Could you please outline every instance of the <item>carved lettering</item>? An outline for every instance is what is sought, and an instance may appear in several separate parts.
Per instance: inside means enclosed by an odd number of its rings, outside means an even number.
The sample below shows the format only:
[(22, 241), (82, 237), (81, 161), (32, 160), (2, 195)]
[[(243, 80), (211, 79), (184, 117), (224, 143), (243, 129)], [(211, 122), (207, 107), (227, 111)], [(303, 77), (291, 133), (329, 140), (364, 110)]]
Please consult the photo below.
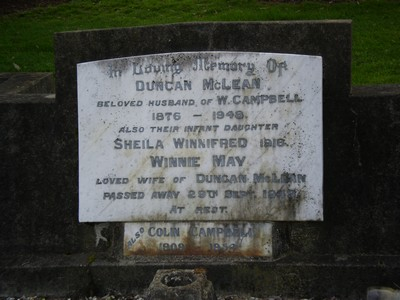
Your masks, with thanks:
[[(134, 229), (123, 242), (128, 252), (133, 251), (142, 245), (142, 253), (154, 248), (153, 254), (190, 254), (198, 240), (202, 239), (201, 247), (209, 254), (243, 251), (244, 247), (258, 243), (249, 232), (264, 222), (314, 220), (323, 220), (322, 177), (322, 59), (316, 56), (244, 52), (205, 52), (201, 51), (159, 54), (120, 58), (78, 64), (79, 187), (80, 208), (79, 219), (83, 222), (133, 222)], [(261, 252), (266, 256), (268, 247), (263, 243)], [(247, 219), (252, 225), (234, 223)], [(151, 248), (145, 241), (151, 237)], [(149, 223), (136, 226), (145, 219)], [(190, 225), (178, 224), (182, 221)]]

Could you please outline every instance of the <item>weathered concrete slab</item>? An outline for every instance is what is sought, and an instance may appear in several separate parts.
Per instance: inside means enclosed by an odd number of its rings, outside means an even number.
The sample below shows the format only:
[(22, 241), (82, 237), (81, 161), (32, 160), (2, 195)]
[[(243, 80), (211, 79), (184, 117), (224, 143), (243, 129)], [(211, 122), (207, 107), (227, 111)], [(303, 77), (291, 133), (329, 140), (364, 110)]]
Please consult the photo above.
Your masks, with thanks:
[(0, 104), (10, 103), (14, 104), (29, 103), (55, 103), (55, 91), (54, 74), (45, 72), (38, 73), (0, 73)]
[(54, 83), (54, 74), (47, 72), (36, 72), (34, 73), (0, 73), (0, 94), (37, 94), (54, 93), (55, 88)]
[(400, 93), (400, 84), (383, 84), (379, 85), (357, 86), (353, 86), (351, 90), (351, 97), (364, 98), (388, 97), (395, 97), (399, 95)]

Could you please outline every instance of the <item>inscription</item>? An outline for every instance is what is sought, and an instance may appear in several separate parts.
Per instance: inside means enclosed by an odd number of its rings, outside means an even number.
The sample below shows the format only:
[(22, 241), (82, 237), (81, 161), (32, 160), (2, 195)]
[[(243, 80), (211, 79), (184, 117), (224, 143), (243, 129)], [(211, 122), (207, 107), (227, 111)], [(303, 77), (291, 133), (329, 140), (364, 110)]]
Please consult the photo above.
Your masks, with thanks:
[(200, 157), (174, 157), (154, 156), (150, 156), (151, 163), (151, 167), (156, 168), (156, 167), (161, 168), (169, 168), (173, 167), (177, 168), (188, 167), (200, 167)]
[(242, 79), (238, 78), (238, 79), (227, 80), (226, 78), (222, 78), (220, 81), (213, 78), (209, 78), (207, 79), (203, 79), (203, 90), (229, 90), (233, 89), (237, 90), (244, 89), (242, 90), (249, 89), (260, 89), (260, 78), (252, 79), (251, 80), (247, 79)]
[(146, 82), (139, 80), (135, 82), (136, 91), (145, 91), (149, 92), (156, 91), (185, 91), (190, 90), (192, 89), (192, 85), (191, 81), (148, 81)]
[(244, 256), (272, 256), (272, 235), (271, 231), (272, 227), (270, 224), (244, 223), (224, 224), (207, 222), (195, 223), (180, 222), (170, 223), (147, 223), (126, 223), (124, 237), (124, 254), (128, 255), (143, 254), (144, 251), (159, 255), (167, 254), (182, 255), (218, 255), (222, 254)]
[(153, 74), (165, 73), (180, 74), (183, 70), (180, 64), (173, 63), (169, 64), (170, 63), (162, 64), (155, 64), (151, 63), (145, 64), (139, 64), (134, 62), (133, 64), (132, 62), (132, 75), (139, 75), (148, 74), (155, 73)]
[(118, 150), (125, 149), (163, 149), (164, 147), (162, 140), (151, 141), (149, 140), (124, 140), (117, 138), (114, 142), (114, 149)]
[(223, 61), (215, 61), (211, 59), (205, 58), (197, 58), (194, 63), (192, 69), (195, 71), (217, 71), (215, 70), (230, 72), (245, 72), (245, 74), (249, 76), (254, 75), (255, 68), (256, 68), (254, 63), (246, 62), (245, 61), (241, 62), (233, 61), (229, 62)]
[[(198, 222), (215, 221), (234, 222), (241, 220), (262, 222), (281, 221), (322, 220), (322, 62), (321, 57), (268, 53), (216, 52), (198, 52), (149, 55), (78, 64), (79, 172), (80, 221), (97, 222), (183, 221)], [(156, 251), (171, 253), (175, 251), (186, 252), (192, 250), (182, 238), (184, 232), (191, 239), (212, 237), (203, 251), (244, 251), (240, 244), (226, 239), (233, 228), (220, 225), (183, 227), (156, 224), (135, 228), (126, 244), (126, 248), (133, 249), (139, 240), (148, 237), (155, 239)], [(254, 233), (236, 238), (252, 239), (258, 234)], [(168, 237), (180, 238), (172, 240), (161, 240)]]

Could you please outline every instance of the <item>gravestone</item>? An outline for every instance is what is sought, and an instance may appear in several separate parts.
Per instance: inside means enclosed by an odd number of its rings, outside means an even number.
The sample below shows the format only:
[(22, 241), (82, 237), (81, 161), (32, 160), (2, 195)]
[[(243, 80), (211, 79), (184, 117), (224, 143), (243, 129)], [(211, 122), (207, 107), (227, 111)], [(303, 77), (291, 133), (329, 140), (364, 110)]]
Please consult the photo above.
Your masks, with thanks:
[[(113, 59), (78, 64), (79, 177), (80, 222), (118, 222), (149, 221), (145, 223), (126, 223), (125, 228), (125, 254), (237, 254), (271, 256), (271, 224), (242, 222), (293, 221), (322, 220), (322, 57), (282, 54), (242, 52), (180, 52)], [(209, 221), (196, 224), (191, 221)]]
[[(235, 254), (272, 257), (281, 251), (283, 245), (280, 236), (275, 247), (271, 242), (282, 226), (268, 221), (300, 221), (323, 220), (322, 198), (322, 99), (334, 99), (339, 103), (342, 96), (348, 95), (350, 88), (349, 46), (337, 49), (336, 44), (348, 45), (348, 21), (324, 22), (219, 23), (183, 24), (63, 33), (56, 35), (56, 61), (58, 104), (63, 108), (58, 116), (66, 125), (66, 134), (76, 139), (76, 128), (72, 132), (77, 96), (99, 98), (94, 110), (79, 111), (78, 115), (97, 116), (97, 122), (105, 122), (96, 129), (99, 140), (93, 135), (80, 133), (81, 143), (109, 142), (96, 149), (103, 154), (87, 152), (86, 157), (93, 162), (87, 164), (85, 176), (80, 175), (80, 220), (86, 222), (125, 222), (124, 254), (172, 254), (212, 254), (218, 249), (237, 248), (230, 237), (208, 239), (204, 244), (192, 238), (190, 252), (182, 238), (190, 237), (199, 228), (206, 232), (252, 230), (254, 238), (248, 239), (247, 244), (260, 241), (251, 252), (246, 246)], [(173, 97), (168, 96), (169, 82), (162, 93), (152, 97), (151, 82), (167, 81), (174, 71), (165, 67), (164, 80), (145, 69), (156, 60), (163, 62), (159, 66), (174, 65), (172, 59), (179, 60), (179, 53), (190, 62), (191, 68), (177, 69), (174, 76), (179, 82)], [(235, 77), (234, 73), (216, 69), (210, 51), (221, 58), (218, 62), (233, 61), (229, 55), (238, 54), (237, 63), (248, 62), (259, 74), (275, 80), (276, 85), (262, 86), (259, 92), (245, 87), (258, 84), (257, 78), (247, 75)], [(301, 126), (290, 125), (279, 119), (279, 111), (263, 118), (255, 106), (234, 103), (243, 101), (243, 97), (258, 96), (264, 102), (277, 102), (261, 105), (276, 108), (291, 105), (278, 102), (287, 99), (299, 109), (290, 116), (301, 118)], [(247, 147), (207, 148), (200, 153), (191, 149), (176, 149), (174, 142), (200, 142), (197, 140), (221, 143), (226, 141)], [(203, 155), (199, 173), (192, 167), (182, 167), (182, 174), (173, 167), (151, 167), (151, 163), (174, 164), (178, 156), (194, 161)], [(80, 76), (90, 69), (93, 77), (88, 83), (94, 95), (84, 95), (84, 88), (77, 90), (77, 63)], [(257, 137), (249, 139), (250, 132), (236, 132), (224, 129), (240, 128), (233, 125), (253, 125), (263, 123), (264, 131), (257, 129)], [(146, 167), (146, 173), (128, 174), (127, 170), (134, 170), (132, 162), (123, 161), (121, 153), (137, 158)], [(149, 102), (167, 105), (167, 100), (186, 100), (185, 112), (180, 105), (172, 111), (163, 106), (161, 110), (148, 106)], [(278, 182), (267, 188), (267, 181), (293, 181), (293, 177), (301, 181), (296, 188), (280, 191)], [(89, 175), (91, 167), (99, 168), (118, 161), (119, 167), (126, 169), (119, 175), (109, 166), (96, 174)], [(278, 169), (261, 170), (275, 158), (270, 155), (262, 155), (263, 159), (259, 160), (262, 150), (283, 154), (274, 161)], [(141, 119), (136, 123), (126, 120), (119, 122), (118, 110), (128, 117), (128, 111), (136, 111)], [(183, 132), (206, 124), (219, 132), (202, 132), (204, 138), (197, 137), (195, 132)], [(308, 64), (310, 60), (318, 61), (317, 56), (323, 57), (323, 76), (319, 67), (301, 68), (302, 63)], [(213, 163), (229, 164), (235, 171), (223, 172), (210, 171)], [(211, 183), (206, 186), (203, 180), (222, 180), (223, 175), (229, 175), (229, 179), (247, 181), (240, 183)], [(218, 108), (216, 90), (221, 102), (225, 96), (233, 103), (228, 110)], [(291, 144), (286, 143), (285, 136), (290, 132), (299, 138), (307, 137), (306, 147), (293, 138)], [(239, 93), (221, 88), (238, 84), (247, 89)], [(317, 101), (314, 113), (304, 108), (311, 98)], [(164, 183), (140, 184), (137, 180), (164, 180)], [(129, 138), (129, 130), (148, 130), (137, 134), (138, 138)], [(185, 78), (189, 76), (192, 90), (180, 91), (185, 88)], [(303, 169), (306, 161), (317, 166), (313, 171)], [(305, 201), (287, 201), (288, 192), (298, 200), (304, 197)], [(131, 145), (145, 149), (113, 149)], [(294, 86), (283, 86), (291, 80), (290, 74), (294, 76)], [(194, 75), (193, 65), (205, 68)], [(202, 105), (201, 100), (214, 99), (213, 103)], [(129, 105), (129, 110), (117, 106), (125, 102)], [(111, 199), (122, 195), (136, 199)], [(272, 201), (274, 197), (287, 197), (284, 201)], [(109, 98), (100, 98), (106, 88)], [(102, 141), (101, 127), (108, 137)], [(155, 199), (155, 197), (176, 197), (176, 199)], [(79, 126), (84, 130), (89, 118)], [(88, 163), (80, 157), (80, 167)], [(171, 238), (166, 231), (173, 231), (175, 239)], [(302, 161), (304, 165), (298, 169), (296, 162)], [(212, 119), (204, 124), (204, 115)], [(120, 183), (110, 188), (112, 180)], [(266, 54), (260, 61), (254, 57)], [(208, 90), (202, 90), (204, 79)], [(94, 161), (97, 157), (102, 157), (97, 165)], [(242, 66), (242, 73), (251, 72)], [(83, 47), (66, 47), (66, 45), (80, 45)], [(165, 130), (182, 132), (152, 132)], [(169, 139), (164, 148), (163, 138)], [(239, 163), (249, 169), (246, 173)], [(239, 118), (235, 124), (230, 118)], [(209, 198), (205, 203), (200, 197)], [(209, 222), (205, 227), (200, 222)], [(143, 242), (147, 247), (138, 247)], [(194, 202), (189, 196), (198, 198)], [(245, 203), (252, 197), (250, 205)], [(147, 200), (156, 203), (151, 206)], [(180, 61), (179, 66), (187, 65)]]
[[(197, 23), (56, 33), (55, 37), (56, 81), (56, 101), (48, 93), (41, 85), (1, 97), (1, 198), (2, 208), (0, 250), (0, 293), (1, 297), (31, 295), (78, 297), (114, 293), (126, 295), (139, 292), (148, 287), (158, 269), (207, 270), (207, 276), (219, 296), (224, 292), (243, 292), (249, 295), (330, 298), (363, 298), (369, 286), (393, 286), (399, 275), (399, 187), (398, 183), (399, 147), (399, 87), (350, 87), (351, 61), (351, 21), (213, 23)], [(279, 63), (260, 80), (260, 95), (297, 93), (303, 101), (293, 102), (292, 107), (304, 105), (311, 99), (323, 99), (323, 173), (323, 198), (313, 202), (307, 189), (303, 200), (322, 206), (323, 210), (301, 210), (310, 214), (289, 213), (273, 220), (257, 211), (258, 220), (235, 218), (242, 213), (250, 215), (255, 208), (249, 204), (242, 212), (234, 206), (250, 198), (225, 198), (225, 190), (235, 190), (229, 185), (252, 186), (255, 192), (271, 189), (266, 182), (253, 183), (255, 171), (245, 172), (244, 168), (258, 168), (251, 160), (261, 148), (259, 141), (255, 146), (251, 136), (262, 132), (224, 132), (225, 124), (232, 125), (245, 121), (228, 111), (240, 111), (258, 121), (258, 114), (290, 103), (264, 103), (261, 110), (243, 109), (244, 103), (201, 105), (202, 94), (216, 92), (233, 102), (234, 95), (258, 95), (257, 89), (217, 90), (224, 77), (226, 86), (238, 87), (236, 79), (246, 79), (248, 75), (234, 77), (214, 69), (208, 76), (194, 76), (191, 91), (173, 91), (174, 95), (195, 92), (187, 97), (162, 97), (157, 100), (200, 99), (199, 109), (174, 105), (182, 119), (174, 121), (179, 128), (191, 125), (184, 115), (192, 114), (191, 124), (211, 111), (221, 111), (209, 125), (218, 125), (217, 137), (209, 137), (212, 132), (204, 132), (204, 137), (181, 136), (181, 131), (170, 133), (180, 139), (247, 139), (246, 147), (208, 148), (185, 157), (200, 156), (202, 169), (213, 155), (247, 156), (242, 166), (215, 167), (233, 170), (211, 174), (244, 174), (247, 182), (231, 183), (208, 182), (223, 197), (210, 200), (190, 199), (186, 197), (196, 177), (195, 168), (184, 167), (182, 172), (176, 172), (177, 167), (166, 168), (174, 177), (187, 177), (170, 190), (158, 183), (139, 184), (135, 176), (127, 177), (108, 170), (110, 161), (116, 163), (124, 152), (130, 157), (155, 150), (154, 156), (167, 156), (162, 149), (114, 149), (116, 138), (131, 140), (129, 132), (117, 132), (127, 123), (106, 116), (122, 109), (117, 107), (93, 107), (101, 113), (88, 115), (95, 124), (101, 120), (112, 125), (101, 134), (97, 140), (89, 130), (86, 142), (91, 141), (107, 154), (95, 167), (97, 174), (85, 173), (92, 181), (85, 187), (89, 198), (81, 197), (84, 203), (92, 196), (100, 197), (99, 204), (111, 203), (105, 216), (92, 209), (79, 215), (78, 116), (78, 87), (77, 68), (93, 68), (102, 61), (112, 62), (127, 61), (174, 57), (181, 55), (218, 55), (222, 60), (231, 52), (254, 63), (259, 71), (272, 57), (277, 63), (290, 62), (286, 68), (281, 63), (282, 78), (290, 72), (296, 54), (301, 61), (322, 58), (322, 98), (314, 92), (303, 98), (300, 88), (313, 84), (308, 78), (288, 92), (261, 90), (265, 79), (279, 74)], [(127, 213), (119, 207), (124, 199), (104, 200), (104, 192), (120, 192), (129, 185), (129, 190), (140, 187), (151, 200), (154, 191), (180, 191), (177, 199), (155, 199), (164, 205), (170, 204), (164, 214), (151, 216), (146, 203), (143, 217), (135, 211), (123, 221), (107, 220), (116, 204), (117, 214)], [(132, 70), (119, 78), (118, 68), (104, 68), (107, 75), (99, 90), (116, 95), (118, 91), (110, 85), (132, 78), (128, 90), (136, 92), (136, 81), (152, 81), (150, 74), (134, 74)], [(271, 153), (283, 154), (292, 150), (289, 146), (279, 147), (277, 142), (260, 160), (260, 169)], [(287, 174), (306, 175), (304, 185), (311, 183), (309, 170), (305, 166), (301, 172), (291, 164)], [(275, 122), (279, 129), (262, 131), (264, 139), (278, 134), (289, 114)], [(209, 203), (234, 208), (221, 215)], [(160, 127), (150, 113), (143, 127)], [(153, 134), (161, 140), (171, 138), (162, 130)], [(258, 64), (250, 55), (270, 55)], [(209, 87), (211, 76), (214, 90), (203, 90), (203, 79)], [(120, 170), (130, 169), (130, 162), (122, 161)], [(166, 177), (160, 167), (160, 173), (143, 177)], [(266, 177), (276, 173), (276, 180), (283, 171), (265, 173)], [(238, 242), (241, 247), (237, 250), (227, 247)], [(115, 99), (97, 99), (110, 105)], [(95, 71), (92, 78), (102, 79), (101, 73)], [(192, 215), (184, 210), (202, 208)], [(191, 76), (185, 68), (178, 76)], [(303, 123), (316, 120), (299, 116)], [(204, 148), (182, 149), (194, 153)], [(142, 110), (150, 99), (140, 97), (143, 103)], [(251, 86), (250, 76), (242, 87)], [(11, 79), (1, 78), (3, 87)], [(90, 103), (102, 95), (85, 99)], [(139, 140), (151, 140), (151, 133)], [(117, 131), (109, 136), (109, 130)]]

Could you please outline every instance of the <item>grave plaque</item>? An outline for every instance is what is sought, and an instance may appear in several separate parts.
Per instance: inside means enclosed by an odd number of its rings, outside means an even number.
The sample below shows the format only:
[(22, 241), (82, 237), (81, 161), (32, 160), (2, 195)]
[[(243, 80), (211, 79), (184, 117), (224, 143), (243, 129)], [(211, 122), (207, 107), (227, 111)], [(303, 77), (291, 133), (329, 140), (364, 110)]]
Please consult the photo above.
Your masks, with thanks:
[(96, 222), (119, 221), (125, 222), (166, 221), (182, 222), (219, 221), (282, 221), (322, 220), (322, 58), (315, 56), (242, 52), (184, 52), (113, 59), (78, 64), (79, 171), (79, 217), (81, 222)]
[(125, 223), (124, 240), (124, 255), (168, 255), (172, 254), (177, 255), (222, 255), (227, 256), (231, 255), (240, 256), (262, 256), (267, 257), (272, 256), (272, 223), (248, 223), (238, 222), (232, 223), (196, 222), (137, 222), (135, 223)]

